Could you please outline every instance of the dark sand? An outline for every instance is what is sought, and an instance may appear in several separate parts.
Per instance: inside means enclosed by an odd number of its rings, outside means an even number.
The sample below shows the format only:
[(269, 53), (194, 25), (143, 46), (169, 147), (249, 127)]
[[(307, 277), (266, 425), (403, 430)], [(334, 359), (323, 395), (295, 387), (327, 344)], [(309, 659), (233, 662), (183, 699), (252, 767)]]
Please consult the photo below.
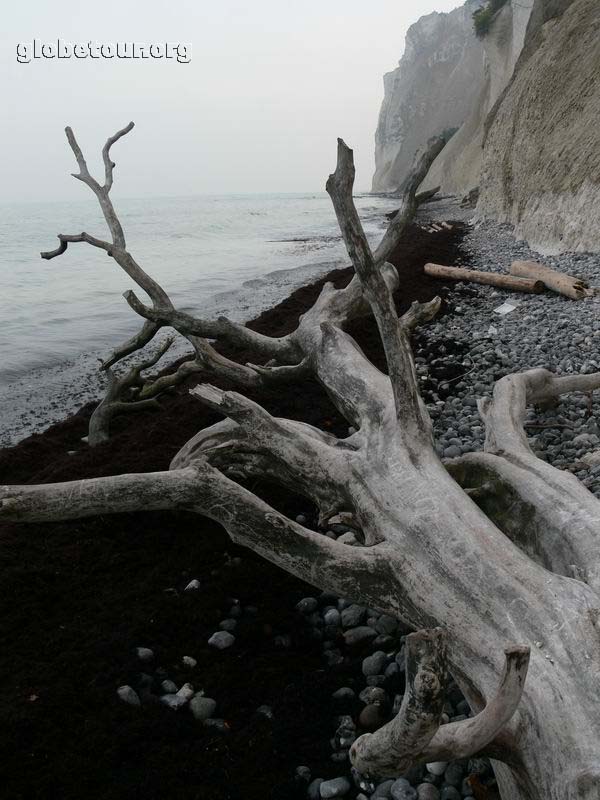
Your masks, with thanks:
[[(45, 525), (5, 525), (0, 528), (1, 615), (0, 632), (0, 796), (5, 800), (20, 798), (86, 798), (252, 800), (305, 798), (306, 789), (293, 782), (295, 766), (309, 764), (314, 776), (333, 777), (347, 770), (331, 761), (328, 740), (333, 734), (331, 691), (352, 683), (352, 670), (340, 673), (324, 668), (319, 645), (307, 640), (293, 610), (294, 603), (314, 590), (246, 550), (233, 546), (219, 525), (186, 513), (140, 513)], [(50, 482), (136, 471), (164, 470), (179, 448), (201, 428), (218, 419), (188, 395), (189, 383), (162, 399), (163, 413), (150, 412), (116, 421), (112, 442), (91, 452), (82, 442), (91, 407), (10, 449), (0, 451), (0, 483)], [(162, 707), (132, 708), (117, 700), (116, 687), (128, 683), (137, 688), (140, 670), (133, 647), (152, 647), (157, 661), (180, 686), (186, 679), (218, 701), (216, 716), (226, 719), (231, 730), (225, 735), (203, 728), (186, 709), (176, 713)], [(440, 293), (440, 284), (422, 274), (424, 262), (455, 263), (462, 234), (458, 228), (431, 235), (413, 226), (392, 259), (404, 277), (396, 299), (401, 312), (415, 299), (425, 301)], [(253, 396), (271, 412), (344, 434), (347, 427), (316, 382), (307, 381), (285, 393), (262, 392)], [(350, 279), (350, 270), (337, 270), (318, 282), (300, 289), (249, 325), (275, 337), (295, 328), (298, 316), (312, 304), (326, 278), (343, 287)], [(259, 608), (258, 615), (240, 621), (234, 647), (221, 653), (208, 647), (207, 640), (230, 609), (232, 596)], [(385, 364), (373, 320), (360, 320), (349, 330), (380, 368)], [(262, 486), (259, 493), (290, 516), (312, 512), (306, 501), (277, 488)], [(257, 360), (255, 354), (225, 347), (222, 351), (242, 362)], [(278, 633), (291, 633), (290, 649), (276, 648), (273, 638)], [(199, 663), (191, 673), (180, 666), (182, 655), (194, 656)], [(201, 580), (201, 590), (190, 594), (180, 591), (193, 577)], [(262, 703), (274, 707), (272, 722), (255, 713)], [(227, 555), (243, 557), (240, 566), (229, 566)]]

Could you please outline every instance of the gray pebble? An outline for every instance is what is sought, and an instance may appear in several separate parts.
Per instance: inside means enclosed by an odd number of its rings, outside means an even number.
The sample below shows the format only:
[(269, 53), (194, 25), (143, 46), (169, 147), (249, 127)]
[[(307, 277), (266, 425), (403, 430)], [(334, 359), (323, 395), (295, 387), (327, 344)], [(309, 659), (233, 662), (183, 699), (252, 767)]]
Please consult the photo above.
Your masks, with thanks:
[(353, 628), (359, 626), (366, 616), (366, 608), (357, 604), (352, 604), (342, 609), (341, 616), (342, 626), (345, 628)]
[(362, 665), (362, 669), (363, 675), (367, 676), (379, 675), (383, 673), (387, 664), (387, 656), (385, 652), (381, 651), (377, 651), (363, 660)]
[(347, 646), (353, 646), (364, 645), (376, 638), (376, 631), (369, 627), (365, 626), (359, 626), (361, 627), (352, 628), (344, 632), (344, 639)]
[(124, 702), (130, 705), (135, 706), (140, 706), (141, 704), (139, 697), (135, 691), (131, 686), (125, 685), (117, 688), (117, 694), (120, 699)]
[(390, 792), (392, 800), (417, 800), (417, 792), (406, 779), (401, 778), (396, 780), (392, 786)]
[(439, 800), (440, 794), (438, 788), (434, 785), (430, 783), (422, 783), (417, 788), (417, 794), (418, 800)]
[(320, 792), (320, 786), (323, 782), (323, 778), (315, 778), (310, 784), (307, 791), (307, 796), (308, 800), (320, 800), (321, 797)]
[(151, 662), (154, 658), (154, 652), (150, 648), (142, 647), (136, 647), (136, 653), (137, 657), (143, 662)]
[(217, 706), (216, 700), (204, 696), (198, 693), (190, 700), (190, 708), (193, 715), (197, 720), (204, 721), (213, 716)]
[(310, 614), (316, 611), (318, 607), (318, 602), (316, 598), (312, 597), (306, 597), (299, 601), (296, 605), (296, 610), (303, 614)]
[(384, 781), (377, 786), (372, 796), (372, 800), (378, 800), (380, 797), (384, 800), (388, 800), (391, 796), (391, 788), (395, 781), (391, 779), (387, 779), (389, 780)]
[(211, 636), (208, 641), (208, 644), (213, 647), (220, 650), (226, 649), (232, 646), (235, 642), (235, 637), (227, 631), (218, 631)]
[(339, 777), (334, 779), (322, 782), (319, 787), (321, 800), (329, 800), (332, 798), (343, 797), (349, 793), (352, 787), (350, 783), (346, 777)]

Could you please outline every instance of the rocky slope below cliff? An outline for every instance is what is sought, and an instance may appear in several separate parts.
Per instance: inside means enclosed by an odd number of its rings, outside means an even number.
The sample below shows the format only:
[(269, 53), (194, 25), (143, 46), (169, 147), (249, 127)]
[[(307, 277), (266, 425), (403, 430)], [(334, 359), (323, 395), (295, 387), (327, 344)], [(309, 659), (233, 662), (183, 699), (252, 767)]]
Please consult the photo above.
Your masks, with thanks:
[(480, 93), (483, 81), (483, 46), (473, 32), (472, 12), (483, 4), (483, 0), (467, 0), (465, 5), (449, 13), (435, 13), (422, 17), (407, 33), (405, 51), (397, 69), (384, 76), (385, 93), (376, 135), (376, 170), (373, 182), (373, 192), (392, 192), (398, 188), (410, 167), (416, 152), (428, 138), (442, 131), (460, 127)]

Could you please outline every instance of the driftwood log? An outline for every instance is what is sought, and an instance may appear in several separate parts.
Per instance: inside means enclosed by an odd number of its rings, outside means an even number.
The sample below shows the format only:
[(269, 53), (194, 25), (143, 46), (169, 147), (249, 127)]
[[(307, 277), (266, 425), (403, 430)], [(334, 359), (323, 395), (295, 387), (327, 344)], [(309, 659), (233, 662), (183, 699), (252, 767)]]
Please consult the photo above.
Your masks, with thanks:
[[(442, 464), (436, 453), (428, 411), (420, 396), (410, 344), (411, 331), (436, 316), (440, 300), (414, 305), (399, 319), (391, 293), (403, 277), (385, 261), (416, 208), (415, 192), (443, 144), (436, 141), (416, 164), (399, 211), (375, 251), (368, 245), (352, 197), (354, 169), (352, 152), (339, 140), (337, 168), (326, 183), (356, 276), (344, 290), (328, 284), (293, 332), (275, 340), (225, 319), (206, 320), (179, 311), (131, 257), (107, 193), (112, 183), (111, 138), (104, 149), (108, 179), (103, 189), (91, 179), (71, 131), (68, 138), (80, 164), (81, 177), (98, 194), (113, 241), (85, 235), (61, 236), (57, 256), (72, 242), (84, 242), (109, 254), (152, 299), (148, 306), (129, 291), (127, 301), (153, 327), (169, 326), (185, 335), (248, 344), (275, 361), (265, 374), (286, 380), (307, 369), (320, 381), (355, 432), (342, 439), (300, 422), (276, 418), (242, 394), (199, 384), (193, 396), (225, 418), (197, 434), (176, 455), (168, 471), (97, 478), (64, 483), (0, 486), (0, 519), (20, 523), (50, 521), (153, 509), (185, 509), (219, 521), (233, 539), (308, 582), (398, 617), (418, 632), (407, 639), (407, 689), (399, 714), (387, 726), (354, 742), (351, 760), (366, 774), (401, 774), (411, 763), (483, 755), (492, 758), (503, 800), (600, 800), (600, 503), (576, 477), (538, 459), (529, 447), (523, 424), (528, 406), (573, 391), (590, 391), (600, 386), (600, 373), (557, 377), (542, 368), (503, 377), (479, 409), (486, 426), (485, 450)], [(266, 477), (305, 495), (318, 507), (324, 532), (312, 530), (282, 515), (234, 478)], [(388, 375), (377, 370), (344, 329), (348, 321), (369, 309), (375, 317), (387, 357)], [(463, 722), (441, 724), (447, 669), (461, 687), (475, 715)], [(363, 546), (350, 546), (323, 535), (330, 517), (349, 513), (361, 529)], [(265, 371), (223, 360), (217, 365), (243, 388), (250, 376), (263, 381)]]
[(433, 277), (461, 281), (466, 281), (493, 286), (511, 291), (515, 291), (539, 294), (543, 292), (545, 287), (542, 281), (508, 275), (487, 272), (458, 267), (446, 266), (428, 262), (424, 267), (425, 273)]
[(514, 261), (511, 266), (510, 271), (511, 275), (527, 278), (537, 281), (541, 281), (548, 289), (572, 299), (579, 300), (591, 295), (593, 291), (588, 289), (588, 284), (582, 280), (554, 270), (540, 263), (531, 261)]

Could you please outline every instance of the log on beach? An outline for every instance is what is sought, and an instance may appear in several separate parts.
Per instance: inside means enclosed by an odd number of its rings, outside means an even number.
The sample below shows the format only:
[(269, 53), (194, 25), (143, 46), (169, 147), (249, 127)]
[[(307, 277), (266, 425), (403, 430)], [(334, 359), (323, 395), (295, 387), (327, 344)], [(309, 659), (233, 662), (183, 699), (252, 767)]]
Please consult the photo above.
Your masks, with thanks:
[(588, 284), (582, 280), (554, 270), (538, 262), (528, 261), (514, 261), (511, 266), (510, 271), (511, 275), (541, 281), (548, 289), (575, 300), (579, 300), (594, 294), (594, 290), (588, 289)]
[(427, 275), (438, 278), (446, 278), (459, 281), (466, 281), (493, 286), (511, 291), (525, 292), (538, 294), (544, 291), (544, 283), (540, 280), (501, 274), (480, 271), (431, 263), (426, 263), (423, 269)]

